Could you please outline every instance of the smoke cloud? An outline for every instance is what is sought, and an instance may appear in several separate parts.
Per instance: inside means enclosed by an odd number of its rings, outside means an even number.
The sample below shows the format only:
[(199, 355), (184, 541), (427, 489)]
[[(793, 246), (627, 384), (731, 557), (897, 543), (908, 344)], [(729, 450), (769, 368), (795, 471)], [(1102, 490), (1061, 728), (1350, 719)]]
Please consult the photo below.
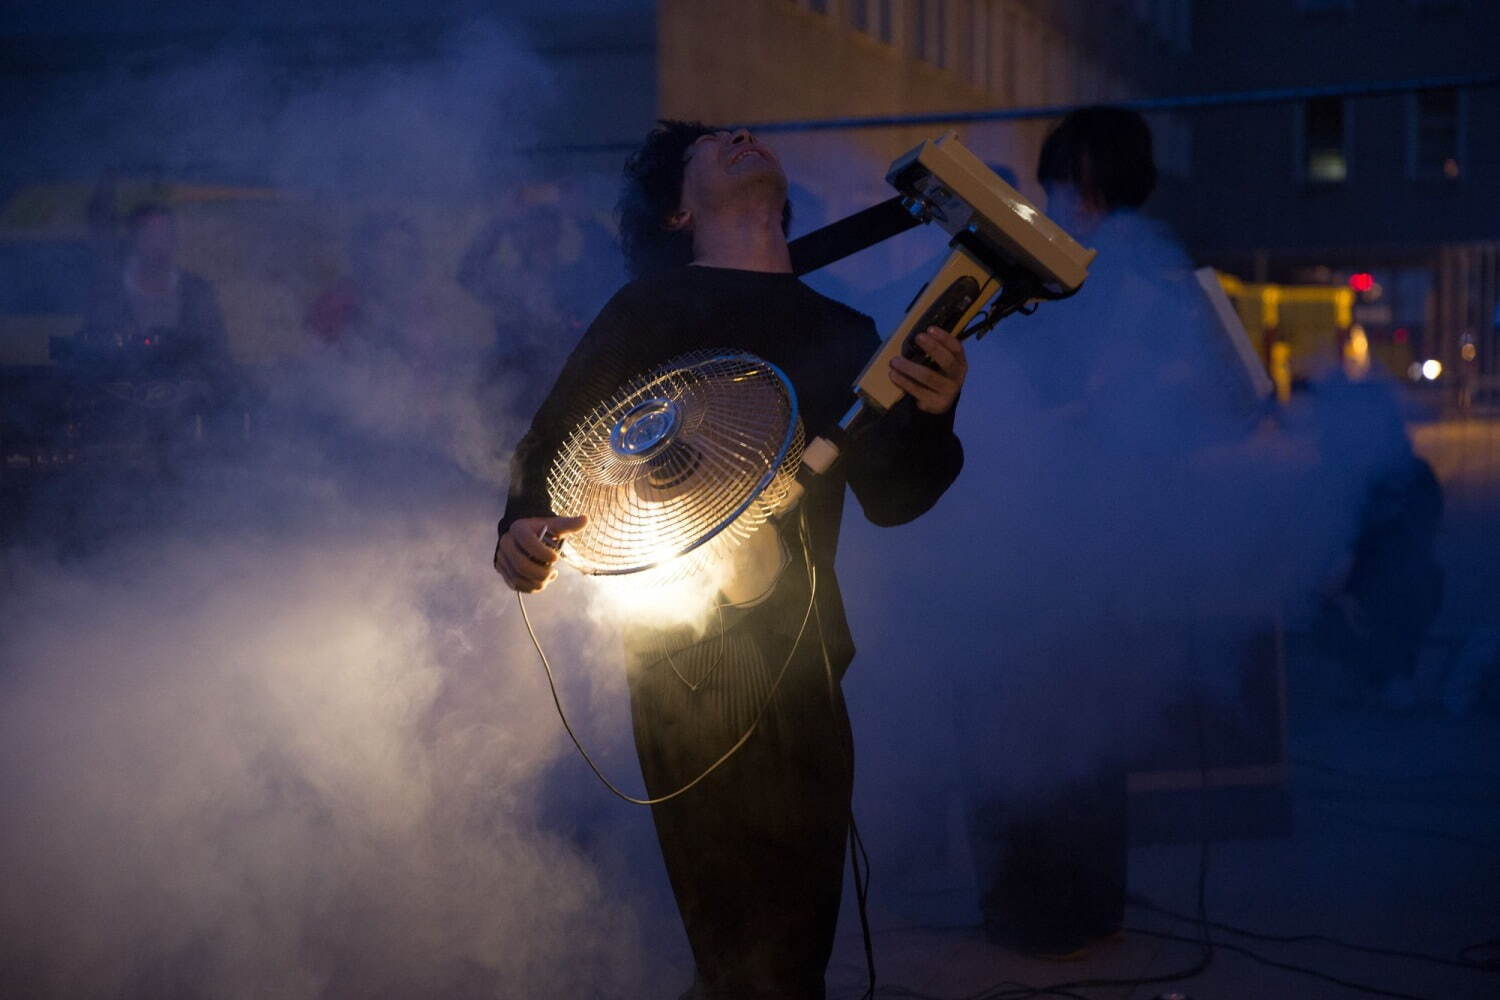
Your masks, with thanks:
[[(79, 93), (59, 82), (43, 103), (73, 110), (34, 132), (27, 159), (38, 175), (151, 163), (166, 177), (245, 169), (270, 181), (291, 224), (268, 225), (254, 207), (178, 204), (184, 270), (212, 270), (240, 366), (237, 385), (209, 412), (131, 412), (147, 429), (132, 436), (112, 427), (106, 447), (47, 442), (47, 455), (73, 447), (74, 464), (31, 479), (0, 556), (0, 799), (0, 993), (19, 996), (634, 996), (686, 983), (685, 949), (663, 931), (673, 917), (645, 813), (606, 801), (565, 743), (534, 651), (489, 563), (510, 451), (530, 410), (522, 397), (564, 354), (577, 330), (537, 304), (562, 297), (557, 263), (530, 262), (529, 373), (507, 368), (493, 354), (511, 264), (535, 225), (568, 209), (537, 238), (569, 246), (577, 269), (600, 251), (578, 235), (599, 208), (591, 179), (531, 167), (501, 154), (534, 141), (535, 116), (548, 113), (553, 76), (510, 26), (475, 24), (442, 39), (427, 58), (306, 73), (294, 79), (254, 46), (223, 49)], [(533, 607), (574, 722), (610, 771), (633, 778), (620, 658), (611, 633), (585, 614), (557, 613), (586, 599), (575, 580)], [(401, 238), (402, 296), (361, 280), (352, 231), (373, 215)], [(455, 281), (464, 244), (497, 215), (503, 230), (480, 260), (486, 302)], [(303, 329), (304, 312), (321, 293), (340, 325)], [(68, 122), (97, 124), (85, 167)]]
[[(488, 566), (509, 450), (577, 328), (549, 310), (578, 289), (535, 248), (572, 245), (592, 296), (606, 295), (619, 263), (584, 235), (610, 195), (595, 175), (563, 177), (507, 154), (537, 140), (557, 78), (510, 25), (478, 24), (441, 38), (428, 58), (287, 76), (255, 49), (240, 46), (79, 92), (60, 85), (24, 114), (33, 170), (90, 173), (135, 162), (202, 173), (205, 161), (240, 165), (298, 199), (297, 225), (259, 228), (250, 215), (205, 225), (245, 265), (245, 283), (222, 288), (237, 357), (255, 363), (240, 436), (177, 444), (153, 467), (79, 466), (41, 485), (0, 559), (0, 795), (0, 993), (39, 996), (633, 996), (683, 987), (690, 968), (644, 813), (610, 801), (571, 755), (513, 604)], [(1310, 591), (1352, 534), (1359, 496), (1390, 455), (1370, 442), (1357, 407), (1324, 401), (1232, 444), (1182, 453), (1142, 445), (1199, 420), (1177, 397), (1129, 396), (1130, 405), (1071, 419), (1038, 404), (1029, 359), (1113, 330), (1105, 304), (1008, 321), (970, 351), (972, 374), (958, 413), (968, 466), (952, 492), (921, 522), (895, 531), (869, 528), (851, 505), (839, 568), (860, 653), (847, 682), (861, 761), (858, 810), (876, 857), (896, 862), (947, 837), (950, 808), (972, 787), (1024, 790), (1067, 778), (1129, 751), (1183, 693), (1230, 701), (1235, 681), (1227, 649)], [(573, 719), (607, 773), (634, 779), (616, 624), (583, 581), (568, 573), (531, 607)], [(325, 339), (303, 329), (306, 307), (329, 289), (374, 301), (349, 258), (360, 219), (401, 213), (415, 253), (410, 294), (384, 298), (388, 320)], [(885, 165), (846, 145), (802, 143), (787, 160), (803, 191), (799, 230), (881, 198)], [(942, 241), (926, 230), (818, 282), (889, 326), (922, 281)], [(485, 257), (506, 263), (484, 301), (455, 281), (465, 244), (495, 216), (510, 227)], [(523, 314), (535, 366), (519, 376), (491, 356), (497, 321)], [(1169, 246), (1136, 232), (1100, 253), (1181, 267)], [(81, 159), (75, 124), (92, 123), (95, 148)], [(1194, 361), (1190, 349), (1167, 344), (1165, 363)]]

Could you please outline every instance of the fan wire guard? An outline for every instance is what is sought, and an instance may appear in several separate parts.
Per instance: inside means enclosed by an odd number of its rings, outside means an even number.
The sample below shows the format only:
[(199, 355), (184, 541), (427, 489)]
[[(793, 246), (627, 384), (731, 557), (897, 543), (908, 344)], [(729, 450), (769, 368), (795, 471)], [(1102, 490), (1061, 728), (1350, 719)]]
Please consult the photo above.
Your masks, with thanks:
[(563, 557), (580, 571), (593, 575), (622, 575), (658, 568), (658, 575), (675, 578), (726, 557), (782, 506), (794, 484), (805, 441), (794, 388), (781, 369), (751, 354), (728, 351), (707, 351), (685, 355), (630, 381), (580, 423), (561, 447), (547, 478), (552, 510), (568, 516), (588, 515), (586, 526), (567, 537)]

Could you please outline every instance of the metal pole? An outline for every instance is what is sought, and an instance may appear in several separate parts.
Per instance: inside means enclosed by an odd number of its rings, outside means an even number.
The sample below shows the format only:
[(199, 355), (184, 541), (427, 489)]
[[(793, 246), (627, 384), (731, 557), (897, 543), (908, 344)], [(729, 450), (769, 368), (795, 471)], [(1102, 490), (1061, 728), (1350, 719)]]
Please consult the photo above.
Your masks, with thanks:
[[(1481, 74), (1268, 89), (1211, 94), (1173, 96), (1101, 103), (1142, 112), (1193, 111), (1278, 104), (1326, 97), (1376, 97), (1439, 89), (1473, 90), (1500, 86), (1500, 73)], [(925, 125), (944, 125), (1060, 118), (1089, 105), (1070, 104), (1019, 108), (1004, 108), (874, 116), (854, 116), (796, 121), (767, 121), (730, 126), (767, 134), (889, 128)], [(525, 154), (578, 154), (631, 152), (639, 146), (635, 140), (590, 144), (564, 144), (533, 147), (519, 151)]]

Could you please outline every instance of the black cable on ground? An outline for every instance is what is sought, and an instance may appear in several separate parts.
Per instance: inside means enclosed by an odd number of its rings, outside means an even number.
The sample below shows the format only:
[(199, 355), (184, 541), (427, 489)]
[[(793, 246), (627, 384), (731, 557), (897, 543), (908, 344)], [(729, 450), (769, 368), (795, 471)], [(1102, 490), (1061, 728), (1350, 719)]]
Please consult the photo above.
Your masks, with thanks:
[[(1487, 971), (1500, 971), (1500, 939), (1491, 939), (1470, 944), (1459, 951), (1458, 955), (1459, 961), (1476, 963), (1474, 967)], [(1490, 957), (1483, 959), (1469, 959), (1470, 954), (1487, 948), (1494, 953)]]
[(1047, 991), (1110, 987), (1133, 987), (1171, 983), (1193, 978), (1205, 972), (1212, 963), (1215, 945), (1209, 933), (1211, 923), (1207, 916), (1206, 890), (1209, 862), (1210, 841), (1208, 827), (1208, 765), (1202, 707), (1199, 703), (1196, 714), (1196, 731), (1199, 754), (1200, 792), (1199, 798), (1200, 824), (1199, 838), (1200, 854), (1196, 893), (1200, 934), (1197, 940), (1202, 949), (1199, 959), (1195, 964), (1178, 972), (1149, 977), (1093, 978), (1053, 984), (1036, 992), (1005, 995), (1007, 999), (1022, 1000), (1032, 997), (1049, 995)]
[[(1424, 953), (1361, 944), (1318, 933), (1289, 935), (1267, 933), (1217, 921), (1209, 921), (1213, 928), (1250, 939), (1280, 944), (1319, 943), (1373, 955), (1425, 962), (1472, 971), (1500, 971), (1500, 964), (1490, 965)], [(1192, 922), (1197, 918), (1161, 907), (1144, 900), (1137, 899), (1133, 905), (1184, 922)], [(1469, 947), (1466, 951), (1482, 947), (1482, 943)], [(1487, 942), (1492, 945), (1500, 942)]]
[(1107, 988), (1130, 988), (1171, 983), (1193, 978), (1205, 972), (1213, 960), (1215, 944), (1208, 931), (1212, 923), (1207, 917), (1206, 894), (1210, 842), (1207, 823), (1208, 769), (1205, 736), (1201, 711), (1198, 715), (1198, 740), (1200, 755), (1200, 854), (1197, 884), (1197, 903), (1199, 912), (1201, 955), (1196, 963), (1179, 971), (1155, 976), (1106, 978), (1092, 978), (1035, 986), (1006, 981), (975, 994), (959, 998), (942, 998), (901, 987), (892, 987), (879, 991), (881, 995), (912, 1000), (1029, 1000), (1049, 996), (1090, 1000), (1075, 990)]
[[(877, 984), (873, 939), (868, 916), (871, 864), (856, 822), (852, 799), (854, 774), (852, 722), (847, 719), (847, 710), (843, 717), (843, 740), (839, 745), (850, 777), (851, 797), (849, 805), (850, 859), (866, 965), (867, 985), (860, 1000), (874, 1000)], [(836, 721), (840, 719), (839, 706), (842, 701), (832, 667), (819, 610), (814, 602), (812, 608), (828, 690), (830, 709)], [(810, 539), (804, 515), (802, 522), (802, 541), (809, 574), (813, 573)]]
[[(1406, 1000), (1434, 1000), (1434, 998), (1388, 990), (1340, 978), (1313, 968), (1274, 960), (1239, 945), (1220, 941), (1216, 946), (1242, 955), (1258, 963), (1325, 981), (1342, 987), (1369, 995)], [(1195, 938), (1158, 931), (1132, 927), (1126, 929), (1131, 933), (1183, 942), (1195, 942)]]
[(1459, 845), (1476, 851), (1500, 853), (1500, 843), (1467, 836), (1463, 834), (1421, 827), (1411, 827), (1370, 821), (1324, 806), (1317, 806), (1317, 811), (1341, 823), (1374, 832), (1429, 838)]
[(1352, 771), (1307, 758), (1292, 758), (1290, 762), (1295, 766), (1355, 780), (1373, 783), (1429, 783), (1441, 781), (1470, 781), (1482, 783), (1492, 788), (1500, 784), (1500, 774), (1487, 774), (1475, 772), (1446, 772), (1408, 775), (1396, 774), (1371, 774)]

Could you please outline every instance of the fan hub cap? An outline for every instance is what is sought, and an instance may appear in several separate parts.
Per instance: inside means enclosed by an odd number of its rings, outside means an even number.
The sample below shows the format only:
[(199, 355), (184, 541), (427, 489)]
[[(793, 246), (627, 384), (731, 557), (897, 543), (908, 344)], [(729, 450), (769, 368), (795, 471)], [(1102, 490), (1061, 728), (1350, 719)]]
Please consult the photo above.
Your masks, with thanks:
[(610, 445), (615, 454), (626, 459), (639, 460), (647, 458), (658, 452), (672, 440), (680, 424), (681, 410), (677, 402), (667, 398), (655, 397), (641, 401), (619, 419), (610, 434)]

